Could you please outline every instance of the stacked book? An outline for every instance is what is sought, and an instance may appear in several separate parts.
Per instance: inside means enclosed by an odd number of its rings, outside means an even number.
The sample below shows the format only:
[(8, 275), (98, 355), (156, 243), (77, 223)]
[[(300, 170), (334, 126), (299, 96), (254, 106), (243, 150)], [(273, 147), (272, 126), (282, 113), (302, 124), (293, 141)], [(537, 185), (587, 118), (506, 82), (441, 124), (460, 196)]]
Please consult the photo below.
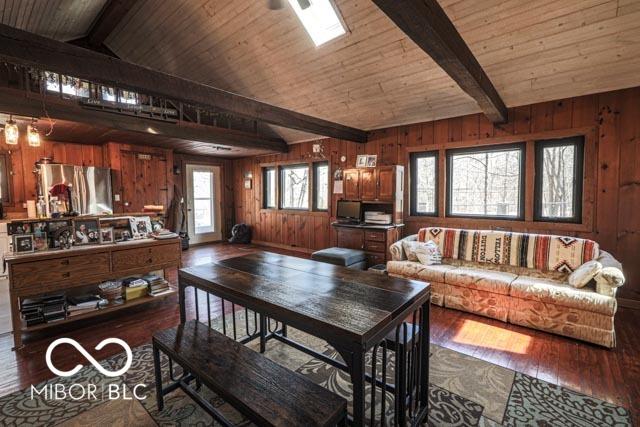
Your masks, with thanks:
[(65, 319), (66, 317), (66, 299), (63, 293), (56, 295), (50, 295), (42, 298), (43, 307), (43, 311), (44, 321), (47, 323)]
[(27, 326), (31, 326), (43, 323), (45, 322), (43, 311), (44, 305), (41, 298), (36, 299), (23, 299), (21, 305), (21, 309), (20, 309), (22, 317), (25, 321)]
[(122, 280), (124, 286), (123, 291), (124, 289), (123, 295), (125, 300), (129, 301), (130, 300), (141, 297), (147, 294), (149, 284), (146, 279), (134, 277), (129, 277)]
[(79, 315), (97, 310), (108, 302), (106, 299), (104, 299), (97, 295), (91, 295), (87, 295), (73, 296), (67, 297), (67, 315), (71, 317)]
[(176, 238), (179, 236), (175, 233), (165, 229), (161, 230), (157, 231), (152, 234), (152, 237), (158, 240), (162, 240)]
[(161, 277), (156, 275), (147, 275), (142, 277), (145, 280), (149, 283), (149, 289), (148, 293), (152, 296), (157, 296), (165, 294), (171, 292), (171, 289), (168, 281)]

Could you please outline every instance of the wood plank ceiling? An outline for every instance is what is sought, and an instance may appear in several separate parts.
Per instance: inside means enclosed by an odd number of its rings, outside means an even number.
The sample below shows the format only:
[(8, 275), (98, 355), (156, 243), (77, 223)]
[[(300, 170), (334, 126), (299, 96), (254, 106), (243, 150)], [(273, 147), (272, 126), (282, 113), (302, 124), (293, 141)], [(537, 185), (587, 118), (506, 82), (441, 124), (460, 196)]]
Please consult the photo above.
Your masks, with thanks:
[[(277, 11), (269, 10), (263, 0), (140, 0), (105, 41), (105, 45), (123, 59), (258, 99), (293, 110), (363, 129), (373, 129), (480, 112), (477, 104), (369, 0), (335, 0), (348, 29), (348, 34), (316, 49), (290, 7)], [(640, 85), (640, 0), (439, 0), (508, 107)], [(0, 0), (3, 23), (63, 40), (81, 37), (105, 2), (77, 0), (44, 2)], [(306, 134), (277, 129), (288, 142), (309, 138)], [(51, 16), (43, 18), (42, 8)]]

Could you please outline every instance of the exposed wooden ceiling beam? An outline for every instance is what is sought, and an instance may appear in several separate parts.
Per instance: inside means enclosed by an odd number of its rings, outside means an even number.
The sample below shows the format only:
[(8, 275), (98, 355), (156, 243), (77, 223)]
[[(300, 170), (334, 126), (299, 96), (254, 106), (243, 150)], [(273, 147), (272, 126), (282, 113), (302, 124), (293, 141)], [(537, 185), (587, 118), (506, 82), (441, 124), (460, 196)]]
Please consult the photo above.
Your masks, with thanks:
[(288, 146), (284, 140), (266, 138), (245, 132), (192, 123), (183, 123), (177, 124), (142, 118), (94, 110), (84, 108), (72, 102), (51, 97), (47, 97), (45, 102), (46, 114), (43, 110), (43, 102), (42, 95), (28, 93), (21, 90), (6, 88), (0, 88), (0, 111), (17, 115), (32, 117), (44, 119), (47, 114), (53, 120), (58, 119), (88, 124), (96, 126), (124, 131), (142, 133), (146, 135), (154, 135), (242, 148), (261, 149), (278, 152), (288, 152)]
[(108, 37), (113, 31), (118, 24), (131, 9), (136, 4), (137, 0), (108, 0), (103, 8), (94, 21), (86, 37), (89, 46), (97, 47), (102, 46)]
[(117, 59), (79, 47), (40, 36), (4, 25), (0, 25), (0, 61), (24, 65), (77, 77), (91, 81), (187, 103), (214, 110), (220, 110), (234, 115), (319, 135), (357, 142), (367, 142), (367, 132), (354, 128), (275, 106), (240, 95)]
[(505, 122), (507, 118), (507, 109), (495, 88), (445, 12), (436, 0), (373, 0), (376, 5), (409, 37), (422, 49), (468, 94), (475, 99), (486, 116), (495, 123)]

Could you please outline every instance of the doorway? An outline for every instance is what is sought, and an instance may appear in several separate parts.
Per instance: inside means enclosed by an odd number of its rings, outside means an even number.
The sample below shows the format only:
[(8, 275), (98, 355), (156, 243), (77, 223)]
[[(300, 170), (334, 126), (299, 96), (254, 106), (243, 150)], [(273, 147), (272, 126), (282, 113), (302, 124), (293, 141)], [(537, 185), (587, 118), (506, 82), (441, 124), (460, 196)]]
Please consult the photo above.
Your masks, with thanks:
[(186, 164), (187, 184), (188, 227), (190, 242), (194, 244), (218, 241), (222, 240), (221, 201), (221, 194), (220, 167), (202, 165)]

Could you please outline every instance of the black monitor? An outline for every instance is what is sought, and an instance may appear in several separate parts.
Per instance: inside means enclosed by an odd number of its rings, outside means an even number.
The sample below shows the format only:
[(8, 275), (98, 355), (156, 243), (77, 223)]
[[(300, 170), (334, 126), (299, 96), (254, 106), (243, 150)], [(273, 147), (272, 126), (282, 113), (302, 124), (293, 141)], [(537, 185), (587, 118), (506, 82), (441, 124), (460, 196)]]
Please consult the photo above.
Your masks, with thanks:
[(337, 200), (337, 211), (336, 216), (339, 221), (345, 221), (360, 222), (362, 217), (362, 203), (359, 201)]

